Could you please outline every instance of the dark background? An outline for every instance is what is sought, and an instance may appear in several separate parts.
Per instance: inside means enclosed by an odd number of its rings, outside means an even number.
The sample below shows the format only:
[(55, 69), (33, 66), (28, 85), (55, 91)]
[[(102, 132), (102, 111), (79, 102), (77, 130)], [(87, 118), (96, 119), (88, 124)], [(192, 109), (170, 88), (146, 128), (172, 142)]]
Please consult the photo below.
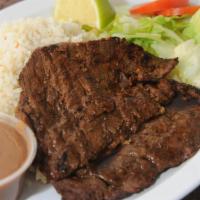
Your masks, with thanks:
[[(190, 194), (185, 198), (182, 200), (200, 200), (200, 187), (198, 188), (193, 192)], [(0, 9), (4, 8), (5, 7), (20, 1), (23, 1), (21, 0), (0, 0)], [(40, 0), (42, 1), (44, 0)], [(162, 200), (161, 198), (160, 200)]]

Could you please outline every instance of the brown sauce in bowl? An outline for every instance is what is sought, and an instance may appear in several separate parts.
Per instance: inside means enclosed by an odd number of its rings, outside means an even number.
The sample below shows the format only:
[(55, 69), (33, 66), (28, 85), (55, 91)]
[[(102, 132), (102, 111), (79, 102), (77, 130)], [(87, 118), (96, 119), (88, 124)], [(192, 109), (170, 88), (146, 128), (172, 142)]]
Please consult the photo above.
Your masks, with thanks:
[(28, 151), (26, 142), (22, 135), (16, 130), (12, 127), (5, 123), (1, 122), (0, 123), (0, 179), (1, 179), (5, 178), (13, 173), (20, 168), (25, 161), (27, 157)]

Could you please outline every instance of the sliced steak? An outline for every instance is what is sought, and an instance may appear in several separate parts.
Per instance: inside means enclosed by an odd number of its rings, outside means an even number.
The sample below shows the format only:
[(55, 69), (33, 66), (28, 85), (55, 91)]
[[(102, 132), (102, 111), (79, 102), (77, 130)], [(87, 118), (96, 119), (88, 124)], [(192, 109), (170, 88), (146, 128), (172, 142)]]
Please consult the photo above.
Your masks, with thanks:
[(63, 196), (63, 200), (74, 200), (78, 199), (83, 200), (88, 200), (92, 199), (97, 200), (117, 200), (130, 195), (133, 193), (139, 192), (152, 184), (161, 173), (169, 168), (174, 167), (178, 165), (195, 154), (200, 149), (200, 105), (194, 105), (192, 106), (187, 106), (178, 111), (171, 108), (163, 115), (145, 124), (139, 132), (131, 137), (131, 142), (122, 146), (113, 156), (106, 159), (99, 163), (92, 166), (90, 170), (81, 170), (74, 176), (68, 179), (66, 179), (53, 183), (59, 193)]
[(20, 75), (19, 83), (23, 90), (21, 95), (17, 113), (18, 117), (26, 121), (32, 128), (35, 132), (39, 143), (40, 156), (39, 161), (42, 171), (46, 173), (49, 178), (56, 180), (66, 177), (79, 168), (87, 165), (89, 161), (98, 159), (103, 155), (108, 155), (134, 133), (135, 133), (141, 124), (146, 121), (162, 114), (165, 110), (159, 101), (157, 102), (144, 87), (144, 83), (156, 81), (164, 77), (174, 68), (177, 63), (177, 59), (166, 60), (154, 57), (146, 53), (139, 47), (116, 38), (111, 38), (98, 41), (93, 41), (85, 43), (65, 43), (37, 49), (32, 55), (29, 61)]

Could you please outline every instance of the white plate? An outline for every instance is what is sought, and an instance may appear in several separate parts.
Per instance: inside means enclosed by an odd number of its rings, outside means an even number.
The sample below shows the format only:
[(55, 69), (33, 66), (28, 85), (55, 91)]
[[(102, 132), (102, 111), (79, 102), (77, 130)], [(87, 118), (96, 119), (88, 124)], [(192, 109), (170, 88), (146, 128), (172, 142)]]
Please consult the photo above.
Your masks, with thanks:
[[(200, 184), (200, 152), (192, 158), (180, 166), (176, 168), (169, 170), (161, 175), (154, 185), (144, 191), (140, 193), (127, 198), (127, 200), (178, 200), (182, 198), (194, 189)], [(15, 19), (24, 17), (41, 16), (50, 16), (52, 12), (54, 5), (54, 0), (26, 0), (26, 1), (19, 3), (4, 10), (0, 12), (0, 22), (7, 21)], [(60, 200), (61, 198), (53, 188), (52, 186), (48, 185), (41, 185), (29, 179), (29, 181), (24, 190), (21, 200)], [(135, 3), (135, 4), (140, 3), (146, 0), (124, 0), (124, 2)], [(111, 0), (116, 3), (123, 2), (123, 0)]]

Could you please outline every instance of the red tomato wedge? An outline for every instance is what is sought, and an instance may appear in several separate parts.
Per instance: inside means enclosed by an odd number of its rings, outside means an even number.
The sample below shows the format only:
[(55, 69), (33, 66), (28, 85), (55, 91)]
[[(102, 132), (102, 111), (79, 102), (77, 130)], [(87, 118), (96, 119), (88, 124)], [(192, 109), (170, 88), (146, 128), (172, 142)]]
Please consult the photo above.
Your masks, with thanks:
[(200, 6), (190, 6), (186, 7), (174, 8), (168, 9), (159, 13), (160, 15), (169, 16), (169, 17), (172, 16), (177, 16), (188, 15), (192, 15), (200, 9)]
[(152, 2), (141, 5), (137, 7), (133, 7), (130, 11), (131, 14), (136, 14), (149, 15), (153, 15), (165, 10), (172, 8), (180, 7), (189, 6), (189, 0), (158, 0), (153, 2)]

